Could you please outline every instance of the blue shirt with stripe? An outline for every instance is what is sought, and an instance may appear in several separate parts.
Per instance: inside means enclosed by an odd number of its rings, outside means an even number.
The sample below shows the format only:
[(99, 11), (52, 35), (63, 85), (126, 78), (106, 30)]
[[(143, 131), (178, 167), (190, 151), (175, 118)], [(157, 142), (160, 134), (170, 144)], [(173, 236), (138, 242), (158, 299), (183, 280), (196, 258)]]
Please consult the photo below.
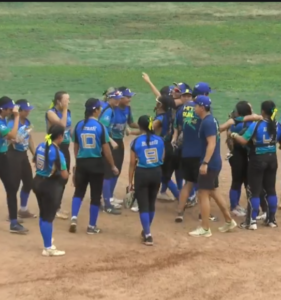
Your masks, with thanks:
[(131, 149), (135, 154), (138, 160), (137, 165), (138, 167), (145, 168), (154, 168), (162, 165), (163, 164), (164, 142), (162, 138), (154, 134), (150, 134), (150, 141), (148, 146), (147, 143), (147, 135), (141, 135), (131, 142)]
[[(20, 123), (22, 122), (19, 122), (17, 135), (16, 142), (13, 143), (13, 146), (15, 150), (23, 152), (28, 150), (29, 147), (30, 129), (31, 124), (29, 120), (27, 119), (26, 118), (24, 124)], [(12, 129), (14, 125), (14, 120), (10, 120), (8, 123), (8, 127)]]
[(73, 142), (79, 145), (79, 149), (78, 151), (77, 158), (98, 158), (102, 157), (102, 145), (109, 142), (109, 137), (107, 132), (104, 126), (98, 120), (93, 118), (89, 118), (85, 124), (84, 120), (79, 121), (75, 127), (73, 134)]
[[(48, 163), (49, 164), (45, 165), (45, 151), (46, 143), (40, 143), (36, 149), (35, 154), (35, 160), (36, 174), (41, 176), (44, 177), (49, 177), (53, 175), (59, 175), (60, 171), (67, 170), (66, 161), (64, 156), (62, 152), (53, 144), (50, 145), (48, 153)], [(58, 159), (60, 162), (60, 170), (58, 167)]]
[(132, 115), (131, 112), (131, 107), (129, 106), (124, 107), (126, 108), (122, 108), (118, 106), (114, 108), (114, 115), (112, 119), (111, 126), (111, 137), (114, 139), (123, 139), (125, 134), (126, 126), (128, 124), (132, 123), (133, 121)]
[(4, 119), (0, 118), (0, 153), (4, 153), (7, 152), (8, 148), (8, 142), (6, 137), (9, 132), (11, 131), (9, 127), (7, 125), (6, 119)]
[(171, 111), (167, 111), (169, 112), (161, 113), (155, 116), (154, 121), (157, 120), (159, 120), (161, 124), (161, 131), (159, 135), (163, 138), (165, 142), (168, 141), (170, 141), (172, 137), (172, 129), (173, 125), (172, 122), (172, 118)]

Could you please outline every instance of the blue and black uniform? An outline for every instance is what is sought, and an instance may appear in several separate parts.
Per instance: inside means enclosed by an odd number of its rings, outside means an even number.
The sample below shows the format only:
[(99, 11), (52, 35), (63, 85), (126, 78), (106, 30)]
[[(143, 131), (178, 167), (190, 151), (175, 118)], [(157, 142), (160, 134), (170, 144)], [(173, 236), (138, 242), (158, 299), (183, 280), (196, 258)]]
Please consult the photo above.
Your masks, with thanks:
[[(20, 193), (21, 207), (26, 207), (32, 186), (33, 178), (31, 165), (28, 158), (27, 151), (29, 148), (29, 141), (31, 128), (31, 124), (29, 120), (25, 119), (24, 123), (19, 122), (17, 137), (15, 142), (10, 144), (8, 152), (9, 163), (11, 170), (15, 170), (12, 173), (12, 178), (14, 187), (18, 192), (21, 180), (23, 184)], [(14, 125), (14, 120), (10, 120), (8, 123), (8, 128), (12, 129)]]
[(267, 216), (268, 218), (268, 222), (275, 222), (275, 214), (277, 206), (277, 199), (275, 186), (276, 182), (276, 176), (278, 165), (276, 151), (276, 145), (281, 139), (281, 125), (276, 123), (276, 134), (269, 134), (268, 129), (268, 123), (272, 121), (263, 120), (252, 123), (242, 137), (248, 141), (249, 152), (248, 175), (248, 185), (250, 194), (251, 214), (252, 220), (255, 221), (259, 211), (260, 201), (260, 195), (263, 188), (265, 191), (267, 196), (268, 212)]
[(75, 182), (75, 190), (72, 202), (72, 218), (77, 218), (80, 208), (87, 189), (88, 184), (90, 184), (91, 205), (90, 208), (90, 221), (89, 226), (95, 227), (98, 215), (102, 191), (104, 176), (104, 161), (102, 153), (102, 148), (105, 143), (109, 143), (109, 139), (108, 134), (105, 128), (97, 119), (91, 117), (87, 119), (79, 121), (75, 127), (73, 134), (73, 141), (79, 148), (76, 159)]
[(33, 181), (33, 190), (35, 194), (37, 199), (40, 212), (40, 222), (42, 221), (52, 223), (55, 217), (57, 211), (60, 205), (60, 200), (61, 192), (63, 185), (60, 179), (61, 178), (60, 171), (67, 170), (66, 161), (63, 154), (55, 144), (48, 145), (45, 143), (40, 143), (36, 149), (34, 159), (36, 170), (36, 174)]
[[(67, 112), (67, 120), (65, 129), (64, 134), (64, 139), (62, 143), (60, 145), (60, 150), (64, 155), (66, 162), (67, 170), (69, 173), (70, 167), (70, 162), (71, 164), (69, 148), (71, 140), (71, 130), (72, 122), (71, 113), (69, 109)], [(58, 117), (58, 118), (62, 119), (62, 112), (58, 110), (54, 107), (53, 107), (48, 111), (53, 111)], [(64, 188), (62, 189), (61, 202), (62, 200), (65, 188), (66, 183), (67, 185), (67, 180), (62, 180), (63, 184), (64, 182)], [(48, 121), (47, 112), (45, 116), (47, 130), (48, 132)], [(60, 204), (59, 208), (59, 210), (61, 206)]]
[(141, 135), (131, 142), (131, 150), (135, 153), (137, 160), (137, 165), (135, 171), (134, 180), (135, 196), (137, 200), (142, 224), (145, 234), (150, 234), (150, 225), (153, 219), (155, 211), (155, 203), (160, 185), (162, 173), (161, 167), (163, 164), (163, 155), (165, 150), (164, 143), (162, 138), (153, 134), (149, 135)]

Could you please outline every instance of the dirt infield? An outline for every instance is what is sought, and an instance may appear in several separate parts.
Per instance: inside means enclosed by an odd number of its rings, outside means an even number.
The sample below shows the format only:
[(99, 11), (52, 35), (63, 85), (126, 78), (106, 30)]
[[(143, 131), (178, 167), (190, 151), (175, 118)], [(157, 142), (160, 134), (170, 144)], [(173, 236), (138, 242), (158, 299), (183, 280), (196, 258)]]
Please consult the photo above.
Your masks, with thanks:
[[(165, 204), (157, 203), (156, 217), (152, 229), (155, 242), (154, 247), (146, 247), (140, 244), (140, 234), (141, 228), (138, 215), (126, 209), (121, 216), (114, 216), (101, 213), (98, 222), (103, 234), (90, 236), (85, 233), (89, 216), (89, 198), (86, 197), (79, 216), (78, 231), (76, 235), (68, 233), (69, 221), (55, 220), (54, 232), (55, 243), (58, 248), (66, 251), (66, 255), (62, 257), (47, 258), (41, 256), (42, 240), (39, 232), (38, 219), (28, 220), (24, 223), (31, 232), (26, 236), (11, 235), (8, 231), (8, 224), (5, 220), (7, 213), (5, 195), (1, 186), (1, 200), (0, 237), (2, 254), (0, 260), (0, 299), (37, 300), (86, 300), (90, 299), (119, 300), (136, 300), (140, 299), (155, 300), (183, 299), (188, 300), (245, 300), (259, 300), (265, 297), (277, 299), (281, 292), (279, 281), (281, 270), (278, 260), (280, 256), (280, 229), (259, 228), (256, 232), (244, 231), (237, 229), (232, 233), (224, 234), (218, 232), (217, 228), (222, 222), (212, 224), (213, 236), (209, 239), (188, 237), (187, 232), (197, 226), (198, 207), (188, 210), (183, 224), (176, 224), (174, 220), (176, 207), (174, 203)], [(221, 188), (227, 200), (230, 181), (230, 171), (228, 163), (224, 162), (220, 178)], [(116, 196), (122, 197), (127, 183), (128, 157), (126, 154), (123, 171), (118, 182)], [(64, 198), (64, 208), (70, 211), (73, 188), (69, 182)], [(32, 193), (29, 204), (31, 212), (38, 212), (37, 203)], [(37, 143), (43, 141), (43, 134), (36, 133), (35, 138)], [(214, 204), (212, 204), (214, 214), (222, 218)], [(222, 154), (227, 153), (224, 144)], [(125, 142), (130, 143), (128, 137)]]

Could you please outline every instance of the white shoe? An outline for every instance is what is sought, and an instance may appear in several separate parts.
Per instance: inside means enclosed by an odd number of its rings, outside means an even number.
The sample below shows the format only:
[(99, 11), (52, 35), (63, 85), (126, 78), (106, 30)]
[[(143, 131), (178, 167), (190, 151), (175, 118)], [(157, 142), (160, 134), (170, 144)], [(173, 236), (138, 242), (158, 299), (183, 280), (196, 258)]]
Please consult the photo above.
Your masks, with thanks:
[(264, 220), (262, 221), (266, 220), (267, 214), (266, 213), (262, 213), (262, 214), (256, 217), (256, 220)]
[(44, 256), (61, 256), (65, 255), (65, 251), (61, 251), (56, 249), (48, 248), (44, 248), (42, 254)]
[(114, 202), (110, 204), (116, 209), (121, 209), (123, 206), (120, 204), (118, 204)]
[(210, 229), (206, 230), (204, 228), (200, 227), (195, 230), (190, 232), (189, 231), (189, 235), (195, 237), (211, 237), (212, 235), (211, 231)]
[(232, 218), (231, 222), (225, 222), (225, 224), (221, 227), (218, 228), (220, 232), (224, 233), (229, 231), (233, 229), (237, 226), (237, 224)]
[(52, 250), (56, 250), (56, 246), (54, 244), (54, 238), (52, 238), (52, 244), (51, 248)]
[(59, 210), (56, 214), (56, 217), (64, 220), (68, 219), (68, 215), (64, 212), (60, 210), (60, 212)]
[(247, 214), (243, 211), (236, 208), (231, 211), (231, 212), (234, 216), (241, 217), (245, 217), (246, 215)]
[(136, 212), (140, 211), (139, 210), (138, 204), (136, 202), (131, 209), (131, 211)]
[(113, 204), (123, 204), (123, 200), (115, 198), (115, 197), (111, 198), (110, 199), (110, 203)]
[(157, 198), (158, 199), (168, 201), (174, 201), (175, 199), (170, 198), (170, 196), (166, 193), (158, 193)]

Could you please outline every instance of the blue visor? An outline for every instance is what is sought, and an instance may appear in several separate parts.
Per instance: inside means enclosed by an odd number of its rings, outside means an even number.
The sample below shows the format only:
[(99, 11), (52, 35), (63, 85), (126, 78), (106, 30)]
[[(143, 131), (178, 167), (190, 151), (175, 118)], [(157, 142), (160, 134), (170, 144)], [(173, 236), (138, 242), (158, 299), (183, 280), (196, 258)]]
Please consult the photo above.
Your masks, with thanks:
[(116, 100), (118, 100), (122, 98), (123, 97), (123, 93), (119, 91), (115, 91), (113, 92), (108, 94), (107, 96), (108, 98), (112, 98)]
[(13, 101), (9, 101), (8, 103), (1, 105), (1, 108), (4, 109), (13, 109), (15, 105)]
[(123, 96), (126, 97), (133, 97), (136, 93), (130, 91), (132, 90), (128, 89), (125, 89), (127, 90), (122, 91)]

